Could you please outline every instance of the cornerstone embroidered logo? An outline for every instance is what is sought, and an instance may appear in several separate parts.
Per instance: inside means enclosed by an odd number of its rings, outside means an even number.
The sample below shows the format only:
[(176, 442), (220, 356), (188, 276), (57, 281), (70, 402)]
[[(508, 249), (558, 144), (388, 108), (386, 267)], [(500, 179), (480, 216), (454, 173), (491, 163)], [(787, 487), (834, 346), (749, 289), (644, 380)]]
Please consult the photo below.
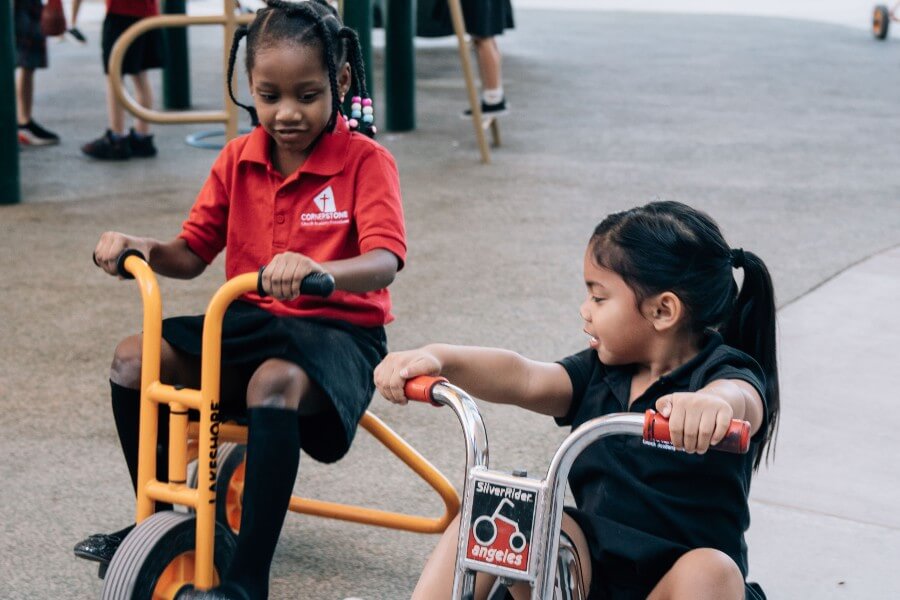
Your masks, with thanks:
[(330, 186), (316, 195), (313, 201), (319, 212), (305, 212), (301, 213), (301, 222), (303, 226), (314, 226), (334, 224), (344, 224), (349, 223), (349, 215), (347, 210), (337, 210), (337, 205), (332, 188)]

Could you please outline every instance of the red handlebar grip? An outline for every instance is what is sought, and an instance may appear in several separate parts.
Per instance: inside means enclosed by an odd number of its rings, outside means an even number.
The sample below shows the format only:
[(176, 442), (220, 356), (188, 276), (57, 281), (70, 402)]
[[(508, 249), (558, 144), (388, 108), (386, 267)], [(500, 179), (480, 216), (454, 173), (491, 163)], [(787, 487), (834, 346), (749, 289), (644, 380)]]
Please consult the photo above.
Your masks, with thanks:
[(422, 375), (407, 380), (404, 387), (404, 393), (408, 399), (423, 402), (428, 402), (436, 406), (442, 406), (433, 400), (432, 391), (435, 385), (449, 381), (444, 377), (435, 377)]
[[(748, 421), (733, 419), (724, 438), (717, 444), (709, 448), (713, 450), (742, 454), (748, 452), (750, 440), (750, 425)], [(643, 439), (647, 444), (672, 447), (667, 417), (666, 418), (649, 408), (645, 413), (643, 433)]]

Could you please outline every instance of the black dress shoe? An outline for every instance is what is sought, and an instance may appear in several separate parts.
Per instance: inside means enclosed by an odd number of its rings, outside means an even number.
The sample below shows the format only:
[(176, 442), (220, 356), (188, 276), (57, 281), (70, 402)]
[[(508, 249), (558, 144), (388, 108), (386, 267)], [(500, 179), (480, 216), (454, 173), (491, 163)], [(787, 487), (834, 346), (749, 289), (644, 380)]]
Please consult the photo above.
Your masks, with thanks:
[(240, 588), (235, 585), (226, 583), (218, 587), (207, 591), (201, 591), (197, 590), (191, 585), (184, 586), (175, 594), (175, 600), (251, 600), (249, 596)]
[(135, 526), (131, 525), (124, 529), (110, 534), (96, 534), (92, 535), (75, 545), (74, 549), (74, 553), (77, 557), (98, 562), (108, 565), (116, 551), (124, 539)]

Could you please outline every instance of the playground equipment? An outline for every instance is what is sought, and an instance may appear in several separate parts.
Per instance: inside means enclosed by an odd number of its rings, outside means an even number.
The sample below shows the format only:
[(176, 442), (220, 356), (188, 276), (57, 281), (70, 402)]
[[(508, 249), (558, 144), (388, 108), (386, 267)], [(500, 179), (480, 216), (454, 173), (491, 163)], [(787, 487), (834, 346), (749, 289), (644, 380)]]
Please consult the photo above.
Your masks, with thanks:
[[(259, 291), (262, 270), (233, 278), (220, 287), (209, 303), (203, 328), (200, 390), (162, 384), (159, 379), (162, 318), (161, 297), (156, 277), (139, 252), (127, 249), (117, 261), (120, 276), (137, 279), (144, 306), (143, 325), (140, 422), (136, 512), (137, 526), (128, 534), (107, 568), (102, 595), (103, 600), (171, 600), (182, 587), (192, 582), (197, 589), (208, 589), (216, 584), (235, 552), (234, 532), (239, 528), (240, 496), (243, 480), (241, 444), (246, 444), (246, 427), (219, 421), (219, 396), (222, 321), (228, 305), (246, 292)], [(290, 511), (421, 533), (442, 533), (458, 511), (460, 501), (451, 483), (425, 459), (370, 412), (359, 423), (438, 492), (446, 507), (442, 516), (431, 518), (296, 497), (291, 498)], [(169, 481), (155, 480), (158, 413), (158, 403), (169, 404)], [(300, 293), (327, 296), (335, 285), (329, 274), (315, 273), (304, 279)], [(186, 483), (189, 441), (194, 440), (197, 456), (193, 488)], [(155, 502), (165, 502), (190, 508), (188, 513), (169, 511), (155, 513)], [(189, 425), (189, 408), (199, 412), (199, 424)]]
[[(462, 427), (466, 446), (466, 469), (452, 598), (458, 600), (472, 598), (476, 571), (496, 575), (500, 586), (523, 581), (532, 586), (531, 600), (583, 600), (585, 592), (579, 566), (571, 544), (561, 533), (564, 496), (569, 470), (578, 455), (596, 440), (613, 435), (641, 435), (647, 445), (670, 448), (668, 421), (651, 409), (644, 413), (615, 413), (590, 420), (573, 431), (557, 449), (544, 479), (529, 478), (522, 472), (508, 473), (490, 470), (487, 434), (477, 406), (469, 395), (442, 377), (419, 376), (406, 382), (405, 395), (412, 400), (450, 406), (456, 414)], [(749, 449), (750, 427), (747, 421), (733, 420), (726, 436), (713, 450), (744, 453)]]
[[(130, 113), (148, 122), (163, 124), (211, 123), (224, 123), (225, 142), (238, 136), (239, 109), (230, 101), (226, 78), (229, 51), (235, 30), (238, 26), (251, 23), (256, 15), (235, 0), (223, 0), (223, 14), (206, 16), (162, 15), (142, 19), (124, 31), (113, 47), (109, 61), (108, 72), (112, 88), (118, 101)], [(223, 72), (222, 85), (224, 109), (217, 111), (160, 111), (144, 108), (129, 94), (122, 81), (122, 64), (129, 46), (142, 34), (152, 29), (186, 27), (192, 25), (223, 25)], [(397, 76), (389, 78), (394, 84), (388, 86), (388, 122), (407, 123), (414, 112), (414, 79), (411, 5), (385, 25), (398, 24), (397, 29), (407, 37), (402, 43), (394, 35), (386, 51), (386, 63), (392, 66)], [(453, 28), (458, 41), (458, 49), (472, 114), (472, 120), (483, 163), (490, 163), (490, 151), (485, 131), (491, 129), (493, 147), (501, 146), (499, 124), (496, 118), (483, 115), (471, 64), (470, 50), (465, 36), (465, 28), (460, 0), (448, 0)], [(192, 146), (215, 149), (222, 146), (205, 140), (222, 135), (217, 131), (209, 131), (189, 136), (187, 142)], [(363, 0), (370, 11), (372, 0)], [(342, 12), (346, 3), (340, 2)], [(404, 67), (392, 63), (403, 62)], [(402, 128), (412, 129), (414, 124)], [(368, 34), (360, 36), (368, 39)]]

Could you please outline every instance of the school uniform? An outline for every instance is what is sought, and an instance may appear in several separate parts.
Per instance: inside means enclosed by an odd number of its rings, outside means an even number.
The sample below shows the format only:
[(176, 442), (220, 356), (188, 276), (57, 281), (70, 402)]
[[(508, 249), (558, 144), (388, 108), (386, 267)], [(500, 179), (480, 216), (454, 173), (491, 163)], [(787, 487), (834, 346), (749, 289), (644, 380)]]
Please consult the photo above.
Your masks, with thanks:
[[(222, 151), (179, 234), (193, 252), (209, 264), (227, 246), (225, 269), (228, 280), (245, 272), (255, 272), (278, 254), (288, 251), (300, 253), (319, 263), (358, 256), (374, 249), (385, 249), (397, 256), (401, 266), (407, 255), (397, 167), (389, 152), (368, 137), (349, 131), (343, 119), (338, 119), (333, 133), (324, 133), (303, 165), (286, 178), (273, 166), (270, 154), (271, 139), (261, 126), (229, 143)], [(299, 365), (319, 385), (331, 401), (334, 410), (313, 418), (299, 418), (303, 448), (316, 459), (330, 463), (348, 451), (358, 424), (374, 393), (372, 372), (388, 350), (383, 326), (393, 320), (389, 292), (385, 289), (362, 293), (337, 290), (327, 298), (304, 296), (284, 302), (250, 292), (229, 307), (223, 325), (222, 361), (225, 368), (242, 369), (249, 375), (268, 358), (281, 358)], [(162, 336), (177, 349), (197, 357), (200, 353), (202, 316), (165, 319)]]
[[(103, 22), (101, 38), (102, 58), (104, 73), (108, 73), (109, 58), (114, 45), (124, 31), (142, 19), (159, 14), (158, 0), (106, 0), (107, 12)], [(136, 74), (150, 69), (161, 68), (164, 63), (165, 54), (161, 29), (151, 29), (134, 40), (126, 52), (122, 65), (122, 73), (127, 74)]]
[[(615, 436), (598, 440), (574, 461), (568, 480), (578, 507), (566, 509), (584, 531), (589, 543), (593, 568), (591, 598), (644, 598), (682, 555), (695, 548), (717, 548), (732, 558), (746, 578), (748, 567), (744, 534), (750, 522), (748, 498), (753, 462), (766, 428), (765, 421), (751, 441), (749, 453), (741, 455), (712, 451), (699, 455), (644, 446), (635, 436)], [(560, 360), (573, 384), (573, 402), (567, 415), (556, 420), (561, 425), (575, 428), (595, 417), (616, 412), (643, 413), (661, 397), (674, 392), (693, 392), (718, 379), (739, 379), (752, 385), (765, 400), (765, 377), (759, 365), (747, 355), (724, 344), (719, 333), (711, 333), (697, 356), (657, 381), (629, 406), (633, 366), (608, 366), (601, 363), (592, 348)], [(748, 588), (747, 598), (758, 598), (754, 588)]]

